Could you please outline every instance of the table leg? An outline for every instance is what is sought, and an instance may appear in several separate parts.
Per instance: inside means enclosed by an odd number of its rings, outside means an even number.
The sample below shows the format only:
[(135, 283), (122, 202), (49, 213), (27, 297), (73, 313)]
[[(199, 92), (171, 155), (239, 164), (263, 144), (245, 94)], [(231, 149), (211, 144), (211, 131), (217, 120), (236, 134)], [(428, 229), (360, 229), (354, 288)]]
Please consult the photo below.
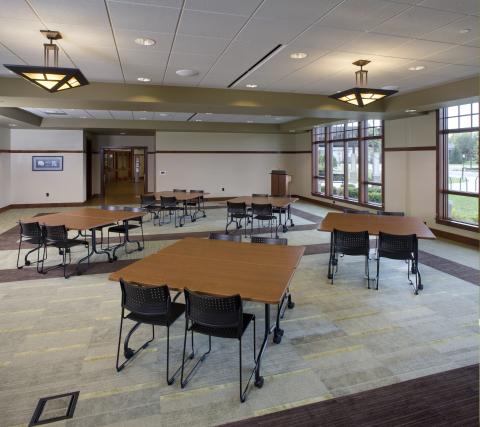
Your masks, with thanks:
[(255, 381), (254, 383), (257, 388), (261, 388), (264, 383), (264, 379), (261, 375), (261, 360), (266, 349), (270, 332), (270, 305), (265, 303), (265, 323), (264, 338), (257, 357), (256, 364)]
[[(113, 259), (115, 260), (117, 259), (116, 254), (117, 250), (122, 247), (127, 247), (128, 242), (129, 243), (136, 243), (137, 245), (137, 250), (140, 251), (144, 248), (140, 245), (140, 241), (135, 240), (135, 241), (130, 240), (129, 236), (128, 221), (124, 221), (125, 229), (124, 237), (123, 241), (124, 242), (117, 245), (113, 248)], [(126, 248), (127, 255), (133, 252), (128, 252)]]
[(101, 249), (99, 251), (96, 242), (96, 232), (95, 228), (90, 230), (91, 234), (91, 249), (89, 253), (83, 258), (78, 261), (77, 266), (77, 274), (79, 275), (83, 273), (80, 270), (80, 264), (83, 262), (87, 261), (89, 262), (92, 255), (94, 254), (103, 255), (107, 255), (108, 259), (108, 262), (113, 262), (114, 258), (115, 257), (112, 257), (108, 251)]
[(333, 231), (330, 235), (330, 250), (328, 266), (328, 270), (327, 277), (328, 279), (332, 279), (333, 277)]
[(274, 329), (274, 333), (273, 342), (277, 344), (281, 344), (282, 337), (284, 334), (284, 330), (280, 328), (280, 320), (282, 316), (282, 312), (283, 312), (286, 305), (286, 300), (285, 295), (280, 304), (278, 304), (277, 309), (277, 314), (276, 323)]
[[(288, 219), (290, 222), (290, 226), (293, 227), (294, 227), (293, 218), (292, 220), (291, 213), (291, 205), (289, 204), (287, 208)], [(286, 221), (287, 223), (287, 220)]]

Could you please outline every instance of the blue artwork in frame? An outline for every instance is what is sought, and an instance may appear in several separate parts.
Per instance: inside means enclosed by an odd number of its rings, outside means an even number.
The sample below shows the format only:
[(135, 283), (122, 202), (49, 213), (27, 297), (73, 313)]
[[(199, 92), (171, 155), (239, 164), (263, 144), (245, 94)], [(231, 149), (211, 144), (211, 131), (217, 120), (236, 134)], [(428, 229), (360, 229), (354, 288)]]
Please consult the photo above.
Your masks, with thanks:
[(32, 171), (63, 171), (63, 156), (32, 156)]

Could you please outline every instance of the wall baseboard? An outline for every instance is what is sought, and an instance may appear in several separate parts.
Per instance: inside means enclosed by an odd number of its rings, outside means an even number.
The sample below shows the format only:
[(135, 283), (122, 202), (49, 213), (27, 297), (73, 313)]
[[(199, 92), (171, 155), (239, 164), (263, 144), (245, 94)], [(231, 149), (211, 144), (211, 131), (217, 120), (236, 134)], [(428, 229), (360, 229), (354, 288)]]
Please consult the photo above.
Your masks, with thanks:
[(12, 205), (7, 205), (0, 208), (0, 213), (7, 211), (11, 209), (12, 209)]
[(69, 203), (43, 203), (21, 204), (12, 204), (7, 206), (5, 210), (12, 209), (34, 208), (55, 207), (76, 207), (85, 206), (87, 202), (73, 202)]

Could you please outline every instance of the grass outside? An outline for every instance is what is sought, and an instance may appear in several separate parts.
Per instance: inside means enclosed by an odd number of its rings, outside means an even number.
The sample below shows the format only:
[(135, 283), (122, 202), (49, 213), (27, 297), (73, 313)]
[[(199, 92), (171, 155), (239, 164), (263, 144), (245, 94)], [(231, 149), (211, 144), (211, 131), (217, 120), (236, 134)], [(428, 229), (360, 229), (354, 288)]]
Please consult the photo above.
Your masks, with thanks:
[(478, 224), (479, 218), (479, 203), (478, 198), (474, 197), (470, 197), (457, 195), (449, 195), (448, 197), (449, 203), (451, 206), (450, 218), (454, 220), (472, 224)]

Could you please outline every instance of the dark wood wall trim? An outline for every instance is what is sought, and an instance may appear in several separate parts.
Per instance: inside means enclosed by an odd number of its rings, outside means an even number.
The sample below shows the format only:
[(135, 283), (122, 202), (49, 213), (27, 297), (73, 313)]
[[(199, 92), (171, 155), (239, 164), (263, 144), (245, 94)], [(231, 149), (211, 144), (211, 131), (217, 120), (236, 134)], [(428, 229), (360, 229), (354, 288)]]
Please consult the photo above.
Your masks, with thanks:
[(417, 146), (413, 147), (393, 147), (385, 148), (384, 151), (387, 152), (406, 151), (436, 151), (436, 146)]
[(0, 213), (7, 211), (10, 209), (12, 209), (12, 205), (7, 205), (5, 206), (0, 208)]
[(255, 151), (234, 151), (224, 150), (226, 151), (204, 150), (192, 150), (188, 151), (166, 150), (157, 150), (156, 153), (159, 154), (311, 154), (311, 151), (273, 151), (275, 150), (265, 151), (261, 150)]
[(36, 154), (40, 153), (45, 154), (68, 154), (75, 153), (82, 154), (86, 152), (83, 150), (29, 150), (6, 150), (2, 149), (4, 150), (0, 150), (0, 153), (16, 154), (20, 153), (21, 154)]

